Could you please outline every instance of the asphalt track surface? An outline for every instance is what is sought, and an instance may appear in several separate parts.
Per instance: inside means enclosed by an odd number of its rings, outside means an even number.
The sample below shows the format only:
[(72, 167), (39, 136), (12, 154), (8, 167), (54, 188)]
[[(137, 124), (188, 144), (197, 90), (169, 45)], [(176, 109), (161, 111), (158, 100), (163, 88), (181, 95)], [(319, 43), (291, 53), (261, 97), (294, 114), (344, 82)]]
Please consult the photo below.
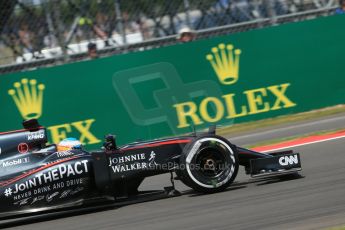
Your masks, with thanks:
[[(322, 229), (345, 224), (345, 138), (320, 143), (297, 147), (293, 150), (300, 152), (303, 170), (301, 178), (291, 177), (280, 179), (250, 179), (241, 169), (234, 184), (225, 192), (208, 195), (197, 194), (177, 181), (177, 187), (184, 195), (172, 198), (141, 203), (79, 215), (71, 215), (67, 217), (51, 219), (23, 225), (14, 226), (10, 229), (59, 229), (63, 230), (76, 229), (88, 230), (93, 229), (174, 229), (299, 229)], [(158, 189), (169, 185), (169, 175), (163, 175), (147, 179), (141, 189)], [(247, 137), (246, 142), (251, 143), (250, 137)]]

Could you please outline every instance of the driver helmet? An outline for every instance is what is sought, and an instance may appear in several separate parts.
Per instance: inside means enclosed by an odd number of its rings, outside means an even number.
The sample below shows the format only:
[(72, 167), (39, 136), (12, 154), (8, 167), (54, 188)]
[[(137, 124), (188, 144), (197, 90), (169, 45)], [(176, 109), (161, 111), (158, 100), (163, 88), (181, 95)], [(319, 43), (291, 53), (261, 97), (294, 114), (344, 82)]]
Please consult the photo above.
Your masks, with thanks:
[(57, 149), (59, 151), (65, 151), (75, 149), (82, 149), (82, 144), (78, 139), (74, 138), (64, 138), (59, 144), (58, 142)]

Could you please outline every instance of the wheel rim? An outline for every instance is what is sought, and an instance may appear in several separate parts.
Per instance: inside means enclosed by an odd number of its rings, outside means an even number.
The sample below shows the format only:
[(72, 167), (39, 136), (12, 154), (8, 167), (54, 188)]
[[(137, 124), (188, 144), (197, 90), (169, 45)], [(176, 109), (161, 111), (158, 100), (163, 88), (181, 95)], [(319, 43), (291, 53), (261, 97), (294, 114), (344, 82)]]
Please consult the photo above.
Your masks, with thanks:
[(192, 180), (202, 187), (209, 188), (216, 188), (227, 183), (231, 179), (235, 172), (237, 163), (234, 156), (234, 153), (230, 146), (225, 142), (216, 138), (210, 138), (201, 139), (195, 143), (190, 153), (187, 158), (187, 170)]
[(210, 148), (206, 147), (200, 151), (196, 158), (196, 165), (199, 165), (199, 170), (196, 172), (200, 174), (200, 175), (210, 179), (214, 179), (221, 175), (223, 172), (224, 174), (226, 159), (225, 154), (219, 151), (218, 149), (214, 148)]

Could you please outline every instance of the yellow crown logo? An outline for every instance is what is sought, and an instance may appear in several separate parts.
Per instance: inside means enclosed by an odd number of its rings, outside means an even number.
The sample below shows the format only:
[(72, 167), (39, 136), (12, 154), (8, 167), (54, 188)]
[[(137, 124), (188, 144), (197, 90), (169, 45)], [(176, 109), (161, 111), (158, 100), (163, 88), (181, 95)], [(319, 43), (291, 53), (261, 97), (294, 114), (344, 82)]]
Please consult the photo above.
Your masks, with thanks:
[(37, 81), (34, 79), (29, 80), (25, 78), (18, 82), (14, 82), (14, 89), (9, 89), (8, 93), (13, 99), (17, 107), (21, 114), (24, 119), (28, 119), (39, 118), (42, 114), (43, 91), (45, 88), (44, 84), (37, 85)]
[(240, 49), (235, 49), (234, 51), (234, 46), (231, 44), (226, 45), (224, 44), (219, 44), (218, 47), (214, 47), (211, 49), (212, 53), (207, 55), (206, 54), (206, 58), (211, 64), (218, 77), (219, 81), (223, 84), (229, 85), (232, 84), (236, 83), (238, 79), (239, 68), (239, 64), (241, 51)]

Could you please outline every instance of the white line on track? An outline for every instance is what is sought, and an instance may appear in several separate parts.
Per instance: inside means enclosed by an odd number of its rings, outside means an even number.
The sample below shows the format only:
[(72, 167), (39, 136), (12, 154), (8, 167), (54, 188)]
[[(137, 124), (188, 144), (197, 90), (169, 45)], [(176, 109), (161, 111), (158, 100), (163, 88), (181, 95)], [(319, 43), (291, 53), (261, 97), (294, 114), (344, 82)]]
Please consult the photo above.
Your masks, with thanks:
[(345, 135), (342, 136), (329, 138), (321, 140), (313, 141), (299, 144), (291, 145), (287, 146), (274, 149), (267, 150), (263, 151), (259, 151), (263, 153), (269, 152), (283, 150), (289, 148), (297, 147), (306, 145), (318, 143), (334, 140), (338, 139), (345, 138)]

